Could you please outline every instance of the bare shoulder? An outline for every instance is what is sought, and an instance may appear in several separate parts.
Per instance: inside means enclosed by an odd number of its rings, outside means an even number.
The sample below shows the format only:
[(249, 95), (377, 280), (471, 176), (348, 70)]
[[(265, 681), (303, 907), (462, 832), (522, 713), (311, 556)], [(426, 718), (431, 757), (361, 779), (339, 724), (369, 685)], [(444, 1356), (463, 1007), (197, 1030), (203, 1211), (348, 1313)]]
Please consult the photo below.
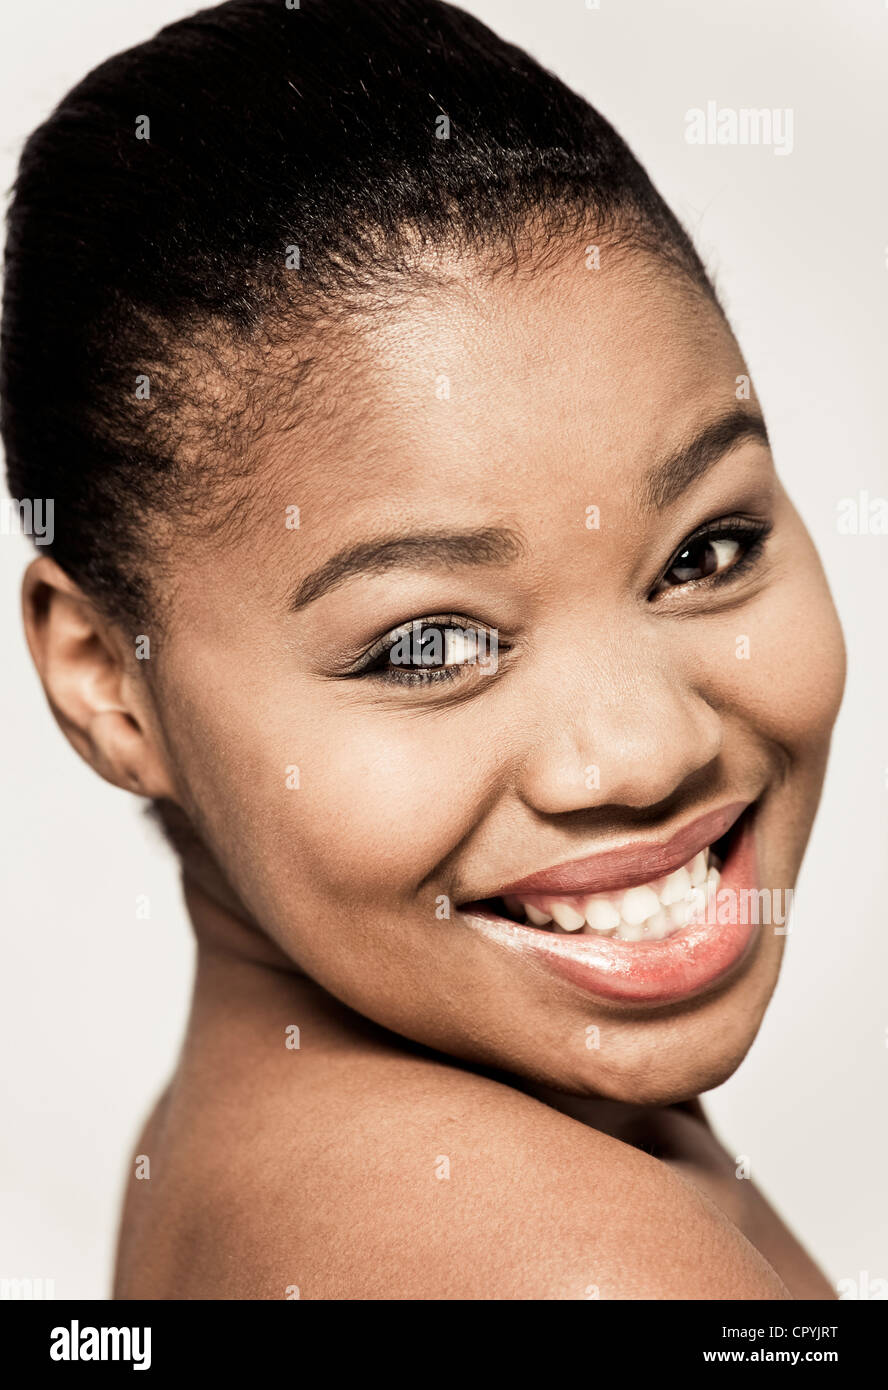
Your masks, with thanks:
[(204, 1298), (425, 1299), (779, 1299), (791, 1296), (772, 1268), (714, 1204), (682, 1176), (646, 1154), (589, 1128), (504, 1084), (425, 1057), (381, 1049), (338, 1051), (308, 1064), (298, 1081), (227, 1099), (197, 1144), (190, 1145), (187, 1185), (179, 1194), (181, 1235), (189, 1244), (173, 1261), (180, 1290), (152, 1296)]

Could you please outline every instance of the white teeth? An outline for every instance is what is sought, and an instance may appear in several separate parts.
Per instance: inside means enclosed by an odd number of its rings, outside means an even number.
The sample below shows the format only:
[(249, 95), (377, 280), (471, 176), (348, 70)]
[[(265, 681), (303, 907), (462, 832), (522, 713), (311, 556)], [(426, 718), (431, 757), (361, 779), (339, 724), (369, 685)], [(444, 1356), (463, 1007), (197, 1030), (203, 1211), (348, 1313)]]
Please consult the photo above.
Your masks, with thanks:
[(610, 931), (619, 926), (621, 919), (620, 914), (612, 903), (606, 898), (591, 898), (586, 904), (586, 910), (585, 920), (591, 929), (598, 932), (605, 932)]
[(692, 884), (696, 887), (703, 884), (706, 878), (708, 867), (706, 851), (700, 851), (695, 857), (689, 867), (689, 872)]
[(567, 932), (574, 932), (580, 929), (585, 923), (585, 916), (567, 903), (556, 903), (553, 907), (553, 916), (557, 925)]
[(688, 893), (693, 885), (687, 869), (683, 867), (668, 875), (658, 895), (661, 903), (667, 907), (683, 899)]
[(523, 913), (527, 922), (540, 929), (553, 924), (563, 932), (607, 935), (626, 941), (660, 941), (686, 927), (696, 918), (702, 918), (718, 890), (721, 876), (718, 863), (707, 849), (698, 853), (690, 863), (672, 872), (662, 880), (659, 893), (649, 885), (634, 886), (621, 894), (600, 894), (560, 901), (547, 895), (545, 899), (550, 911), (525, 903), (511, 895), (505, 898), (506, 905), (519, 919)]
[(625, 941), (639, 941), (643, 939), (644, 935), (644, 923), (624, 923), (621, 926), (618, 933), (618, 938)]
[(690, 917), (698, 915), (704, 912), (707, 904), (707, 896), (705, 886), (695, 886), (686, 900), (688, 907)]
[(545, 926), (553, 920), (551, 915), (544, 912), (529, 904), (525, 904), (524, 909), (531, 924), (538, 927)]
[(668, 909), (662, 908), (646, 921), (644, 927), (644, 939), (662, 940), (672, 932), (673, 926)]
[(681, 901), (672, 905), (668, 909), (669, 915), (675, 929), (681, 928), (687, 925), (690, 920), (692, 911), (689, 900), (690, 899), (686, 898)]
[(640, 886), (628, 890), (623, 896), (620, 908), (620, 914), (624, 922), (631, 926), (639, 925), (658, 911), (660, 907), (660, 901), (652, 889), (646, 886)]

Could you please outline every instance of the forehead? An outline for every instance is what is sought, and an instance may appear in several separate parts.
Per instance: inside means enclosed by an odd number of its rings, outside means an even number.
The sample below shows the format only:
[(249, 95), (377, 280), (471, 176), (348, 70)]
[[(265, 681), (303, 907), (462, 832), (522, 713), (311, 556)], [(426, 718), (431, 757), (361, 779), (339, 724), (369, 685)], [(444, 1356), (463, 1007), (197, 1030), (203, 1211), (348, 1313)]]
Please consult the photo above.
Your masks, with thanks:
[[(602, 248), (597, 267), (582, 242), (549, 266), (490, 274), (468, 261), (451, 264), (377, 313), (358, 312), (312, 347), (313, 368), (304, 376), (291, 348), (261, 434), (250, 446), (225, 536), (227, 564), (247, 583), (268, 584), (254, 563), (258, 544), (273, 570), (276, 547), (286, 554), (286, 581), (292, 584), (294, 554), (305, 571), (345, 544), (396, 528), (491, 524), (507, 516), (521, 528), (588, 505), (627, 509), (634, 482), (714, 416), (736, 406), (736, 378), (745, 366), (719, 308), (677, 272), (647, 254)], [(285, 521), (298, 508), (298, 547)]]
[(393, 490), (402, 501), (452, 485), (481, 499), (511, 479), (552, 485), (591, 474), (597, 487), (625, 486), (628, 471), (644, 468), (716, 411), (736, 403), (736, 377), (744, 368), (735, 342), (718, 308), (683, 277), (649, 255), (602, 250), (598, 268), (589, 268), (584, 244), (546, 268), (489, 276), (469, 264), (378, 316), (355, 319), (343, 356), (319, 365), (308, 387), (315, 405), (291, 439), (270, 437), (263, 442), (264, 466), (289, 476), (294, 468), (306, 503), (322, 506), (326, 497), (339, 508), (353, 495), (381, 502)]

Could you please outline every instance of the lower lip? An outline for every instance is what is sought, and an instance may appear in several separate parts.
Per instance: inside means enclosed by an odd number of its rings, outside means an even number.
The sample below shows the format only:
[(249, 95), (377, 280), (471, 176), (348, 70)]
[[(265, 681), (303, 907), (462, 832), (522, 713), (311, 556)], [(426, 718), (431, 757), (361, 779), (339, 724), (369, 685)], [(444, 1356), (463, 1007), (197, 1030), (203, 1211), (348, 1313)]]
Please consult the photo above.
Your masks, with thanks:
[[(476, 930), (518, 952), (526, 954), (587, 993), (608, 1000), (634, 1004), (662, 1005), (692, 998), (724, 979), (746, 956), (756, 929), (754, 923), (734, 919), (722, 925), (717, 919), (718, 894), (703, 917), (662, 941), (623, 942), (609, 937), (572, 936), (515, 924), (490, 914), (466, 913), (466, 921)], [(740, 904), (742, 893), (755, 891), (758, 881), (752, 814), (747, 811), (737, 827), (719, 880), (718, 891), (731, 890), (730, 903)], [(744, 913), (732, 912), (730, 917), (739, 919)]]

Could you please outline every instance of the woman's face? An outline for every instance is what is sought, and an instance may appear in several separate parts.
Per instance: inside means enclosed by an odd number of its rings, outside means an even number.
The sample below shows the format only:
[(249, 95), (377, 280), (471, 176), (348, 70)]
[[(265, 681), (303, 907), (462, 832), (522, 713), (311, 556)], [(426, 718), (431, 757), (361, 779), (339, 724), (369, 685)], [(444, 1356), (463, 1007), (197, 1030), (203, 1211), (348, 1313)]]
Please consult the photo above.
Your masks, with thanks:
[[(840, 631), (815, 549), (776, 476), (742, 357), (718, 309), (642, 254), (602, 254), (600, 269), (587, 269), (584, 251), (532, 275), (486, 277), (475, 266), (363, 328), (305, 387), (312, 404), (303, 429), (270, 431), (250, 447), (254, 478), (224, 537), (183, 548), (172, 577), (173, 617), (152, 661), (152, 688), (178, 793), (250, 914), (300, 967), (343, 1002), (388, 1028), (446, 1053), (532, 1077), (565, 1090), (653, 1104), (684, 1098), (723, 1081), (749, 1048), (775, 984), (785, 940), (783, 896), (794, 884), (815, 812), (845, 670)], [(708, 892), (725, 894), (721, 920), (698, 925), (707, 889), (693, 882), (724, 861)], [(743, 923), (743, 896), (759, 903), (764, 924)], [(407, 637), (388, 655), (384, 639), (407, 623)]]

